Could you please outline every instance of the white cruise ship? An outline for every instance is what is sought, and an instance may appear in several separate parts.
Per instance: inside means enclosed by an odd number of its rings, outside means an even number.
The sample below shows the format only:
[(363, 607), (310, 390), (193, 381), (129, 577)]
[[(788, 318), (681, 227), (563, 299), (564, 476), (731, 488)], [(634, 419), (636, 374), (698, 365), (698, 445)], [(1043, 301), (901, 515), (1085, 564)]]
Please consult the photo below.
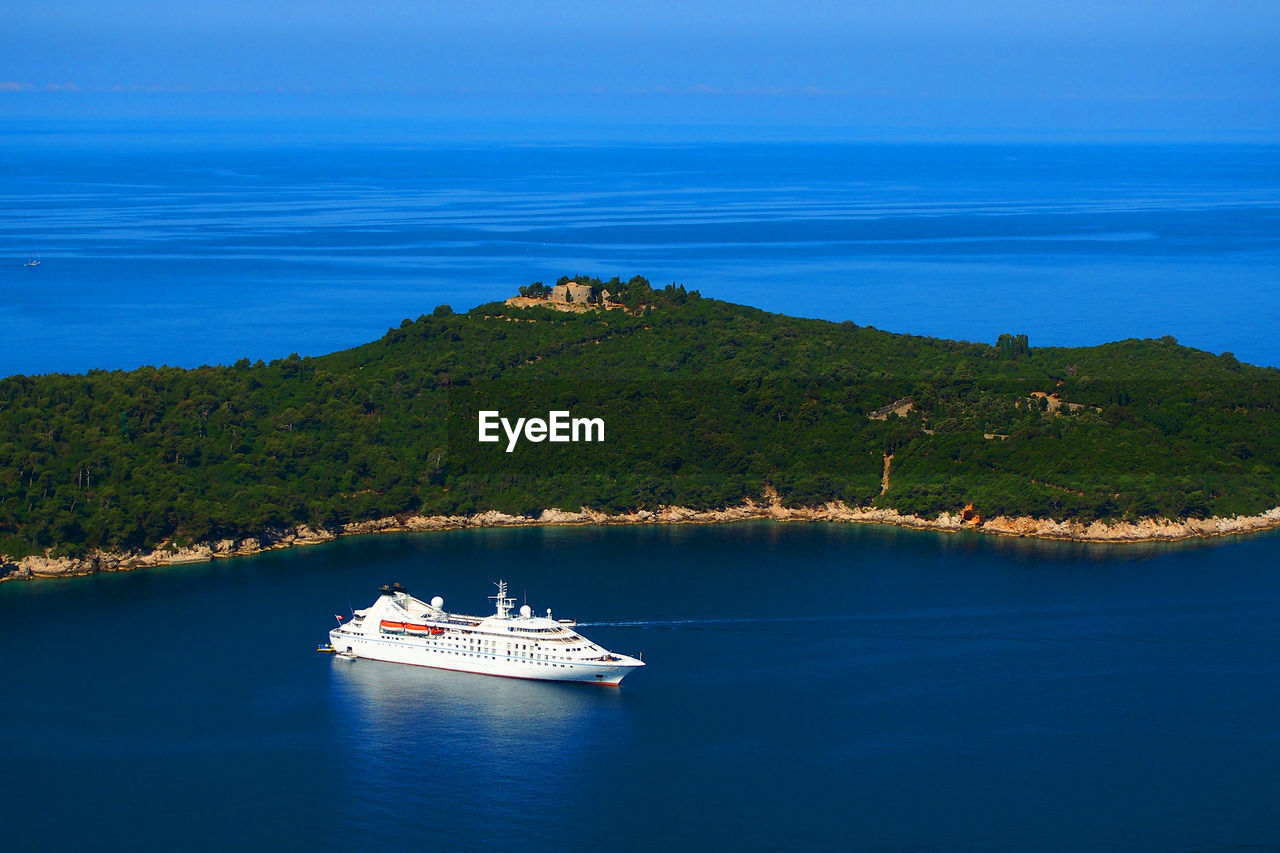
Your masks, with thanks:
[(609, 652), (578, 633), (571, 620), (554, 620), (548, 608), (546, 617), (534, 616), (527, 603), (513, 616), (514, 600), (508, 597), (506, 581), (497, 582), (496, 613), (485, 618), (446, 612), (443, 599), (437, 595), (428, 603), (411, 596), (401, 584), (382, 587), (378, 600), (366, 609), (355, 611), (351, 619), (330, 632), (331, 649), (341, 657), (372, 659), (474, 673), (530, 679), (616, 685), (629, 673), (645, 665), (640, 659)]

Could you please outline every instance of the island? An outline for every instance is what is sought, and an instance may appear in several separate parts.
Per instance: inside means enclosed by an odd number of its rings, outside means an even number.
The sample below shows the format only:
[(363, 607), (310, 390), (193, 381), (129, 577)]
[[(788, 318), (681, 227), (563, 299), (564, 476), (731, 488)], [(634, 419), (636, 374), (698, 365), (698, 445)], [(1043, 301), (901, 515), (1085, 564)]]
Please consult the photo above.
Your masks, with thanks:
[[(880, 523), (1005, 535), (1112, 541), (1167, 539), (1249, 532), (1280, 526), (1280, 371), (1181, 346), (1171, 337), (1074, 348), (1035, 346), (1015, 329), (991, 343), (952, 341), (777, 314), (709, 298), (677, 284), (655, 289), (646, 278), (564, 277), (552, 287), (536, 281), (508, 300), (456, 313), (446, 305), (401, 324), (373, 343), (328, 355), (210, 366), (7, 377), (0, 381), (0, 575), (7, 579), (115, 570), (251, 553), (359, 533), (488, 525), (712, 522), (760, 518)], [(600, 441), (479, 441), (482, 411), (528, 420), (559, 412), (601, 423)]]

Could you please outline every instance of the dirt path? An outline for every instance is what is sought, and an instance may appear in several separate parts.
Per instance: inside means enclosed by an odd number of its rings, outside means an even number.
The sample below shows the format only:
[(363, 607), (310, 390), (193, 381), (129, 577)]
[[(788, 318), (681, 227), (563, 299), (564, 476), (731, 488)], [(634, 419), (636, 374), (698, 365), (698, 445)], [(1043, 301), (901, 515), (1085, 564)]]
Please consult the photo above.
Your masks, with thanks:
[(884, 495), (887, 491), (890, 485), (890, 471), (893, 454), (884, 454), (884, 465), (882, 474), (880, 494)]

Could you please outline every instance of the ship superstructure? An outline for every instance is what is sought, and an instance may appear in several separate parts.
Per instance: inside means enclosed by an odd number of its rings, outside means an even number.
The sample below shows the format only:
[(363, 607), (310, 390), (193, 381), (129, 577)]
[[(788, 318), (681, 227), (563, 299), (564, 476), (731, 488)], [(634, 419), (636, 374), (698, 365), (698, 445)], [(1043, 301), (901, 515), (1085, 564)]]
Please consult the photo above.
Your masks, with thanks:
[(616, 685), (629, 673), (645, 665), (641, 659), (610, 652), (578, 633), (572, 620), (555, 620), (548, 607), (545, 616), (535, 616), (527, 604), (515, 610), (515, 600), (508, 597), (506, 581), (498, 581), (494, 615), (482, 617), (447, 612), (439, 595), (426, 602), (414, 597), (400, 583), (382, 587), (378, 599), (369, 608), (354, 611), (352, 618), (329, 633), (332, 650), (340, 656), (371, 659), (497, 676)]

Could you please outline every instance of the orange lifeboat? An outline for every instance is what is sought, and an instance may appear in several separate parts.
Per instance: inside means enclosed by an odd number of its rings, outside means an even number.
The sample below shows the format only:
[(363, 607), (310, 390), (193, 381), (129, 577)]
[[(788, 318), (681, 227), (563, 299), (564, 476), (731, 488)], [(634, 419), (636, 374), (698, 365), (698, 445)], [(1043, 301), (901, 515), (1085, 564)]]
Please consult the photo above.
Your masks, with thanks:
[(406, 627), (406, 623), (402, 622), (396, 622), (388, 620), (382, 620), (380, 624), (381, 630), (389, 632), (403, 632)]
[(424, 624), (404, 623), (404, 628), (408, 633), (425, 634), (431, 630), (431, 626)]

